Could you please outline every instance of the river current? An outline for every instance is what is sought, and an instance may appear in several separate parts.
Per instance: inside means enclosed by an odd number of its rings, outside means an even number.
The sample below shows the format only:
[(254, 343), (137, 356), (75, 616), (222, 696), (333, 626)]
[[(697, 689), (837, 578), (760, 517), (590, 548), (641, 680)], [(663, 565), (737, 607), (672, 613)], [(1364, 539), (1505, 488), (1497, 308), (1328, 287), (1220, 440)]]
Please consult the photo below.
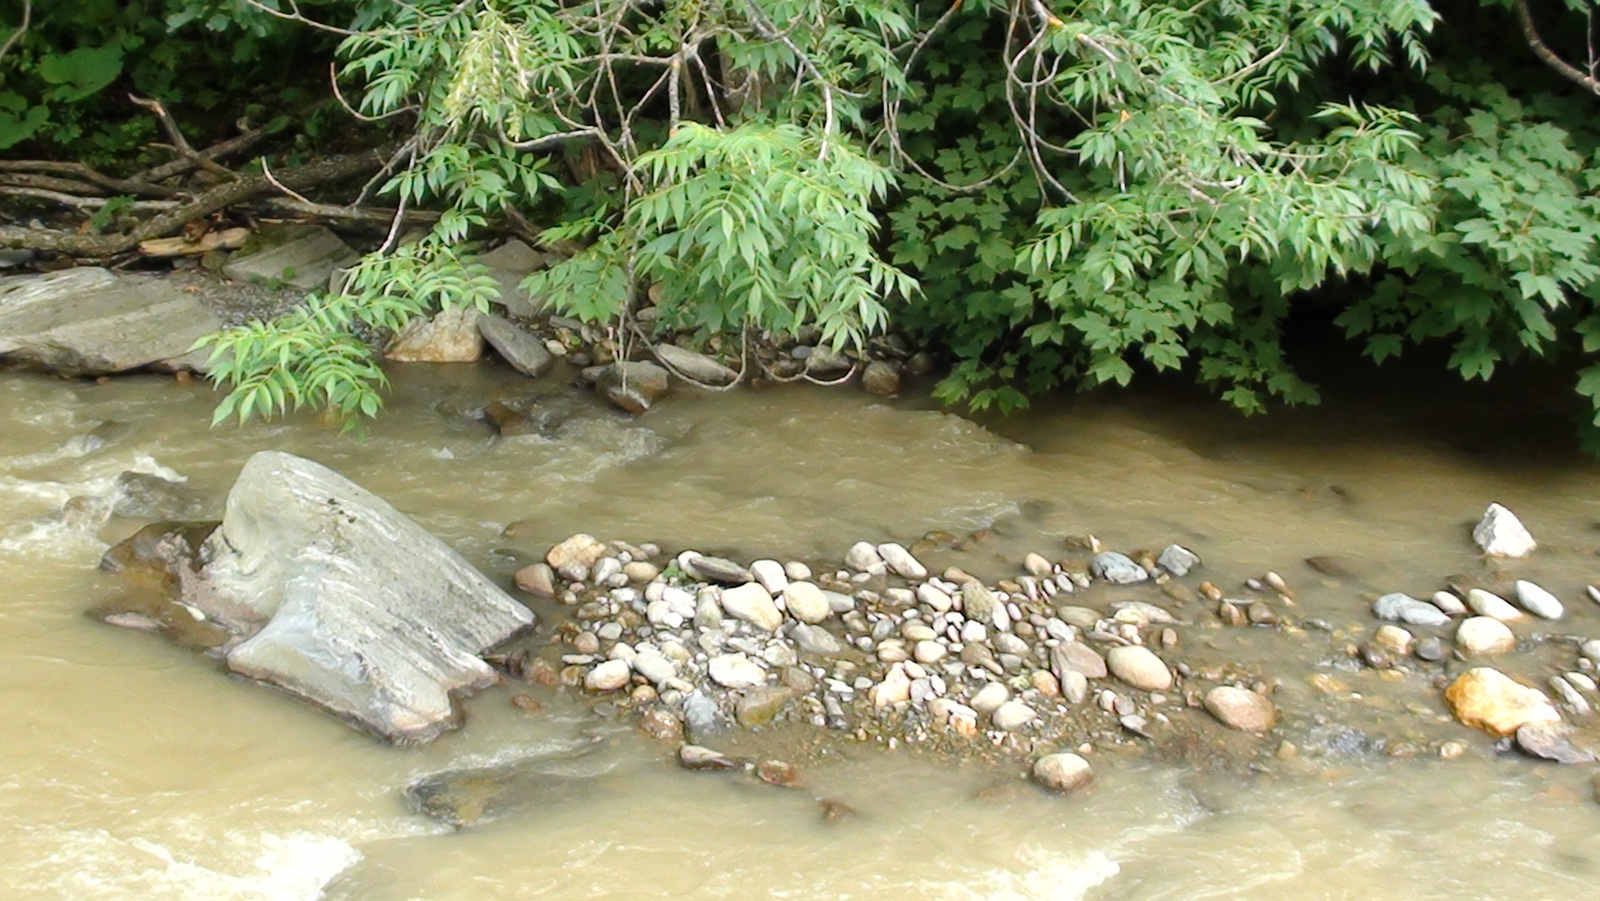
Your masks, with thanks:
[[(321, 461), (383, 497), (499, 581), (574, 531), (740, 558), (771, 556), (833, 566), (853, 540), (913, 542), (929, 530), (994, 533), (963, 565), (988, 579), (1011, 573), (1027, 550), (1060, 554), (1063, 540), (1092, 533), (1114, 549), (1185, 543), (1221, 585), (1275, 568), (1297, 587), (1301, 614), (1371, 631), (1360, 589), (1323, 580), (1301, 561), (1320, 554), (1355, 561), (1362, 587), (1427, 595), (1451, 575), (1484, 567), (1466, 533), (1490, 500), (1511, 506), (1542, 542), (1523, 572), (1560, 594), (1570, 611), (1559, 632), (1600, 637), (1600, 608), (1582, 594), (1600, 575), (1600, 465), (1573, 452), (1563, 419), (1482, 391), (1363, 390), (1320, 409), (1249, 421), (1181, 391), (1060, 399), (1014, 419), (978, 424), (913, 400), (891, 403), (851, 391), (804, 388), (680, 395), (638, 420), (585, 397), (553, 392), (548, 434), (502, 439), (458, 412), (523, 386), (488, 364), (398, 371), (388, 413), (359, 441), (311, 419), (210, 429), (211, 390), (150, 375), (95, 384), (0, 372), (0, 897), (256, 901), (583, 898), (1199, 899), (1590, 898), (1600, 877), (1600, 814), (1583, 767), (1562, 767), (1495, 752), (1486, 736), (1443, 721), (1437, 691), (1342, 671), (1352, 690), (1314, 709), (1359, 723), (1412, 717), (1470, 747), (1459, 759), (1332, 754), (1251, 776), (1139, 758), (1097, 760), (1093, 789), (1067, 798), (1044, 795), (1011, 772), (911, 749), (847, 743), (805, 771), (805, 791), (787, 792), (676, 768), (667, 747), (553, 689), (536, 689), (545, 708), (530, 715), (496, 687), (467, 702), (468, 726), (422, 749), (392, 749), (287, 696), (223, 673), (215, 663), (149, 635), (110, 627), (83, 614), (115, 587), (95, 566), (103, 550), (141, 524), (106, 515), (116, 477), (128, 469), (184, 479), (199, 514), (215, 518), (241, 464), (257, 449), (282, 449)], [(582, 789), (478, 828), (455, 832), (407, 810), (399, 792), (413, 778), (443, 769), (553, 755), (600, 735), (606, 750), (568, 762)], [(1312, 693), (1289, 637), (1243, 646), (1219, 634), (1211, 653), (1250, 655), (1284, 682), (1285, 708)], [(860, 814), (826, 823), (814, 799), (839, 798)]]

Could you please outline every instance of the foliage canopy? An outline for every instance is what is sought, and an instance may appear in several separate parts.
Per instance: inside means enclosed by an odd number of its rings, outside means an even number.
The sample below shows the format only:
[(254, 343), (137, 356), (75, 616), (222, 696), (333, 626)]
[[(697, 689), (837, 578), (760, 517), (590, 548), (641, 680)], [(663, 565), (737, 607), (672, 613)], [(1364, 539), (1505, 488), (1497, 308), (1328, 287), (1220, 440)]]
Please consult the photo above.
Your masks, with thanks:
[[(364, 327), (391, 327), (439, 305), (488, 304), (495, 289), (452, 249), (512, 211), (549, 224), (545, 238), (582, 249), (528, 283), (565, 312), (632, 332), (647, 289), (659, 302), (657, 328), (791, 331), (815, 325), (834, 346), (857, 344), (892, 322), (949, 351), (954, 365), (938, 390), (946, 401), (1012, 409), (1057, 384), (1127, 383), (1140, 369), (1186, 369), (1244, 411), (1317, 398), (1283, 352), (1284, 321), (1296, 303), (1337, 304), (1337, 324), (1377, 362), (1423, 342), (1451, 342), (1450, 366), (1468, 378), (1488, 378), (1502, 361), (1530, 355), (1577, 361), (1588, 433), (1600, 436), (1600, 177), (1590, 0), (1485, 0), (1439, 9), (1423, 0), (664, 0), (164, 0), (143, 0), (166, 11), (167, 41), (228, 38), (244, 59), (263, 43), (337, 41), (337, 85), (372, 134), (402, 138), (386, 190), (403, 204), (444, 210), (429, 236), (407, 248), (390, 241), (362, 264), (347, 290), (283, 321), (234, 330), (213, 340), (230, 362), (217, 373), (235, 389), (218, 416), (272, 414), (309, 401), (370, 415), (382, 377), (353, 335)], [(28, 69), (0, 58), (0, 93), (0, 139), (102, 89), (112, 26), (73, 48), (56, 21), (29, 34)], [(71, 0), (82, 15), (104, 0)]]

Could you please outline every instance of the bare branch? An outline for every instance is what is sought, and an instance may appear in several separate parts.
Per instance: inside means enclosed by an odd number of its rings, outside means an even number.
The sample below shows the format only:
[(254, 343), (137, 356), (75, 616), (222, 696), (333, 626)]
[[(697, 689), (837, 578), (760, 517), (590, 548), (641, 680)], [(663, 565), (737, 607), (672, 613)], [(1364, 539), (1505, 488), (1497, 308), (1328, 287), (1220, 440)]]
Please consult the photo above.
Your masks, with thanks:
[(355, 31), (328, 25), (308, 18), (301, 13), (295, 0), (287, 0), (291, 11), (287, 13), (267, 6), (257, 0), (242, 0), (245, 4), (274, 17), (303, 24), (315, 29), (345, 36), (353, 36), (361, 33)]
[[(98, 209), (113, 202), (115, 198), (84, 196), (34, 187), (0, 185), (0, 195), (24, 196), (50, 201), (79, 209)], [(169, 200), (131, 201), (127, 208), (133, 210), (171, 210), (181, 205), (178, 201)]]
[(22, 17), (19, 25), (0, 47), (0, 60), (4, 57), (29, 29), (31, 21), (32, 0), (24, 0)]
[(1515, 0), (1514, 5), (1525, 39), (1536, 56), (1562, 76), (1582, 86), (1593, 93), (1600, 94), (1600, 81), (1563, 60), (1551, 50), (1538, 33), (1531, 16), (1526, 0)]

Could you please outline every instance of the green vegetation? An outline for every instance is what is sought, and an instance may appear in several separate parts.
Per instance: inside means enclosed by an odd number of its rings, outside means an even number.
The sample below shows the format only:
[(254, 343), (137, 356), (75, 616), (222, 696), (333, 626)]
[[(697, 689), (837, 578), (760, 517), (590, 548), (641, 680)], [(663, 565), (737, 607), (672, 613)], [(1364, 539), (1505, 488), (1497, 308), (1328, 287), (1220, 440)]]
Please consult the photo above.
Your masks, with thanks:
[[(946, 402), (1011, 409), (1056, 386), (1126, 383), (1140, 371), (1186, 370), (1245, 412), (1317, 399), (1281, 346), (1285, 319), (1298, 303), (1338, 304), (1337, 324), (1377, 363), (1422, 343), (1449, 342), (1451, 367), (1468, 379), (1489, 378), (1501, 362), (1534, 355), (1577, 369), (1586, 436), (1600, 436), (1600, 149), (1590, 0), (1503, 0), (1431, 5), (1421, 0), (976, 0), (924, 3), (901, 0), (414, 0), (145, 0), (65, 0), (35, 21), (0, 65), (0, 144), (96, 160), (143, 145), (150, 125), (105, 114), (112, 92), (132, 90), (209, 110), (243, 102), (243, 84), (295, 53), (337, 62), (340, 92), (370, 145), (399, 141), (385, 193), (403, 206), (442, 212), (428, 236), (408, 247), (392, 239), (362, 264), (347, 291), (284, 319), (218, 335), (219, 379), (235, 388), (217, 417), (269, 415), (309, 402), (352, 414), (377, 411), (382, 376), (355, 335), (448, 305), (487, 304), (495, 289), (451, 250), (517, 216), (545, 226), (545, 240), (578, 251), (528, 283), (567, 313), (630, 331), (646, 291), (659, 298), (657, 326), (716, 332), (816, 328), (838, 348), (893, 324), (950, 353), (952, 368), (937, 390)], [(206, 48), (194, 81), (163, 76), (150, 60)], [(313, 99), (328, 88), (284, 79)]]

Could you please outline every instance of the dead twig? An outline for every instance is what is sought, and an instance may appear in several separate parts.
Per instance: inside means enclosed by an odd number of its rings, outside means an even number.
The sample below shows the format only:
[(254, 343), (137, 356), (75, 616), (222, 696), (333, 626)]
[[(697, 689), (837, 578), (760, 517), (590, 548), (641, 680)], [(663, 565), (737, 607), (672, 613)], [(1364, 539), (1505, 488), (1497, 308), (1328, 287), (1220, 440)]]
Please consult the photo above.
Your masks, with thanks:
[(24, 0), (21, 20), (19, 25), (0, 47), (0, 59), (3, 59), (6, 55), (28, 30), (31, 24), (32, 0)]
[(123, 179), (107, 176), (81, 163), (71, 162), (20, 160), (0, 160), (0, 172), (33, 173), (52, 173), (73, 176), (113, 192), (138, 196), (163, 198), (175, 196), (180, 193), (177, 189), (138, 179)]

